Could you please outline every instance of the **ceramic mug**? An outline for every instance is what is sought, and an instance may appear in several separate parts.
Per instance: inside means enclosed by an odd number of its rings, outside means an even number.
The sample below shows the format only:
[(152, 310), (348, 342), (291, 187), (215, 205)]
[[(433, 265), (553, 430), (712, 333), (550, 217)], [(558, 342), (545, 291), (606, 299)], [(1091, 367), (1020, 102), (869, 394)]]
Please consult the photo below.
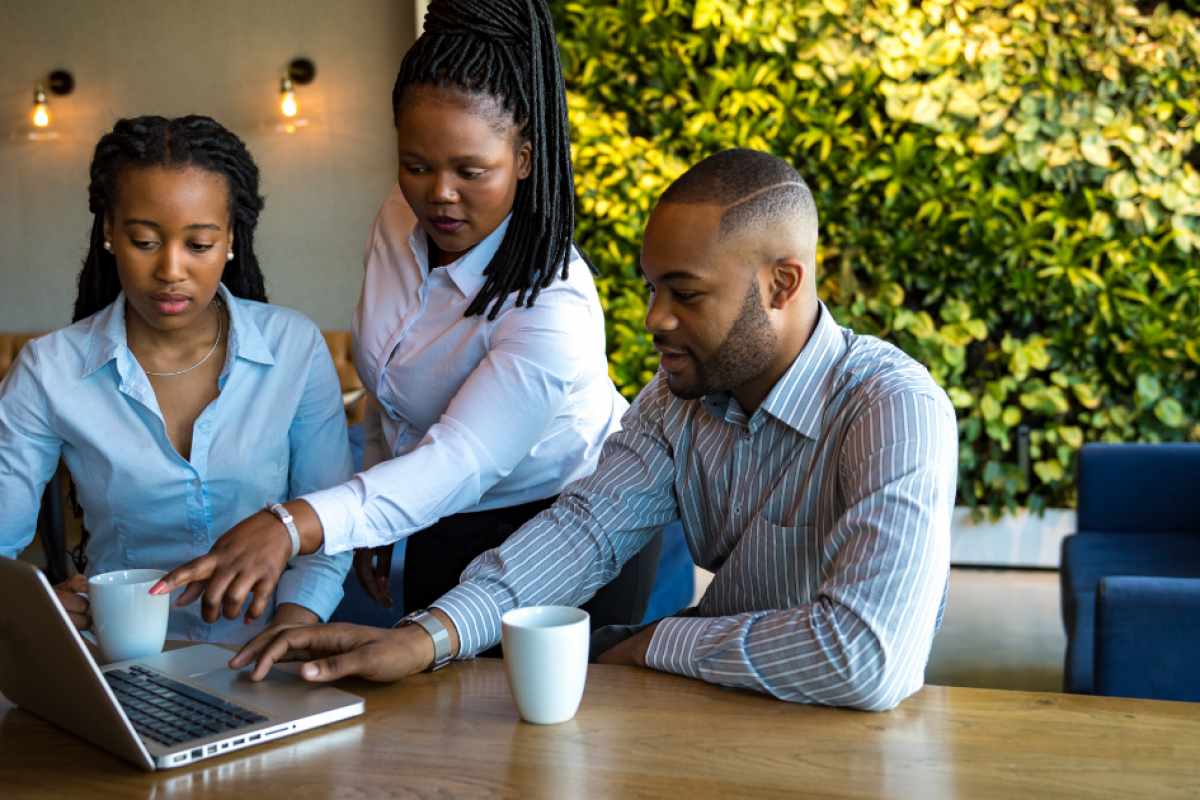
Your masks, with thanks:
[(134, 569), (116, 571), (94, 576), (88, 580), (88, 592), (94, 631), (102, 654), (109, 663), (147, 656), (161, 652), (165, 642), (171, 599), (169, 594), (154, 596), (149, 594), (149, 589), (166, 575), (166, 571), (151, 569)]
[(522, 719), (535, 724), (554, 724), (567, 721), (573, 717), (581, 701), (587, 674), (590, 634), (589, 613), (576, 608), (557, 606), (542, 606), (510, 610), (502, 616), (502, 646), (511, 689)]

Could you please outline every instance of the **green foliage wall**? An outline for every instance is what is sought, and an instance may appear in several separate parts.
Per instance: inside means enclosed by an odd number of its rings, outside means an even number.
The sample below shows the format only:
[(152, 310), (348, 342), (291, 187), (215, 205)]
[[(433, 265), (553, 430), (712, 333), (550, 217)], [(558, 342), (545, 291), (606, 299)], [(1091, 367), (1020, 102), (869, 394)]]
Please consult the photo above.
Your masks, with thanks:
[(647, 298), (636, 270), (641, 232), (656, 197), (687, 165), (730, 146), (769, 150), (791, 161), (813, 186), (822, 217), (819, 292), (842, 325), (892, 341), (927, 366), (958, 408), (961, 439), (959, 502), (981, 508), (1072, 506), (1075, 453), (1084, 441), (1200, 440), (1200, 343), (1200, 174), (1189, 164), (1200, 121), (1200, 33), (1194, 18), (1163, 5), (1148, 14), (1110, 0), (926, 0), (922, 3), (877, 0), (586, 0), (553, 3), (573, 110), (580, 241), (603, 271), (613, 378), (630, 397), (653, 375), (658, 359), (641, 324)]

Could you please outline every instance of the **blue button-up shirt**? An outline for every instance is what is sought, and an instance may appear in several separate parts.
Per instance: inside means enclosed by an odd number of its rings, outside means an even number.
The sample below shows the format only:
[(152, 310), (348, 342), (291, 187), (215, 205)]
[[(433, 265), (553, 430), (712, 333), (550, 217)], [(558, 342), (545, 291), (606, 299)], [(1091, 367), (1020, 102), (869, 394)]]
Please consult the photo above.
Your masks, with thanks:
[[(322, 335), (312, 322), (295, 311), (235, 298), (222, 286), (231, 321), (226, 360), (218, 381), (220, 395), (195, 420), (190, 461), (172, 447), (152, 386), (127, 345), (124, 295), (96, 315), (26, 344), (0, 388), (0, 555), (15, 557), (34, 536), (41, 495), (61, 456), (72, 474), (90, 538), (87, 549), (89, 575), (130, 568), (171, 569), (206, 553), (222, 533), (269, 502), (280, 502), (343, 482), (353, 475), (338, 377)], [(294, 602), (327, 619), (339, 602), (352, 554), (327, 555), (323, 551), (294, 559), (280, 581), (270, 610), (251, 625), (223, 619), (210, 626), (200, 618), (200, 603), (170, 612), (169, 638), (243, 643), (268, 625), (276, 603)]]

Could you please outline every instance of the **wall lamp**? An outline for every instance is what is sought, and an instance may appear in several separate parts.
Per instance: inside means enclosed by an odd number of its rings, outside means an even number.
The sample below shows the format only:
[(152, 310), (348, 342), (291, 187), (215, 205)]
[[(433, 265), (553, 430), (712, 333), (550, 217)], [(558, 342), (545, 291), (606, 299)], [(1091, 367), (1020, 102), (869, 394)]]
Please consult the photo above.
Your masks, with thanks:
[(13, 132), (14, 138), (23, 138), (32, 140), (51, 139), (58, 139), (59, 133), (51, 128), (52, 117), (45, 89), (47, 86), (52, 94), (60, 96), (70, 95), (76, 83), (71, 73), (63, 70), (56, 70), (49, 75), (44, 83), (40, 81), (36, 83), (33, 99), (33, 110), (31, 116), (32, 128), (19, 128)]
[(316, 73), (315, 65), (310, 59), (298, 58), (290, 62), (281, 80), (280, 89), (280, 108), (285, 120), (278, 128), (288, 133), (292, 133), (300, 127), (307, 125), (308, 121), (302, 118), (297, 118), (299, 108), (295, 94), (294, 85), (308, 85), (314, 80)]

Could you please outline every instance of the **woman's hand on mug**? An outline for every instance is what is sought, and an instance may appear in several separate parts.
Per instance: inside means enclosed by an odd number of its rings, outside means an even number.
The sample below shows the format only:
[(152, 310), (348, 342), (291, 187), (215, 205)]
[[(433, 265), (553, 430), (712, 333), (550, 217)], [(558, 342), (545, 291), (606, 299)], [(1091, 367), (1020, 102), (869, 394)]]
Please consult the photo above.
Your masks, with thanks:
[(360, 584), (369, 597), (383, 608), (391, 610), (393, 602), (388, 585), (393, 554), (394, 545), (390, 544), (379, 547), (356, 549), (354, 553), (353, 567)]
[(78, 574), (72, 576), (66, 581), (53, 587), (58, 599), (75, 627), (80, 630), (90, 630), (92, 626), (89, 599), (78, 594), (88, 592), (88, 579), (84, 575)]
[[(151, 594), (164, 594), (184, 585), (189, 586), (174, 603), (178, 608), (202, 598), (201, 618), (213, 624), (222, 616), (232, 620), (241, 617), (246, 598), (253, 593), (254, 598), (245, 614), (245, 620), (250, 623), (265, 613), (276, 585), (291, 556), (291, 540), (282, 522), (269, 512), (259, 512), (236, 525), (219, 538), (208, 553), (173, 570), (151, 589)], [(301, 553), (315, 553), (324, 542), (320, 521), (312, 507), (301, 500), (286, 504), (301, 535)]]

